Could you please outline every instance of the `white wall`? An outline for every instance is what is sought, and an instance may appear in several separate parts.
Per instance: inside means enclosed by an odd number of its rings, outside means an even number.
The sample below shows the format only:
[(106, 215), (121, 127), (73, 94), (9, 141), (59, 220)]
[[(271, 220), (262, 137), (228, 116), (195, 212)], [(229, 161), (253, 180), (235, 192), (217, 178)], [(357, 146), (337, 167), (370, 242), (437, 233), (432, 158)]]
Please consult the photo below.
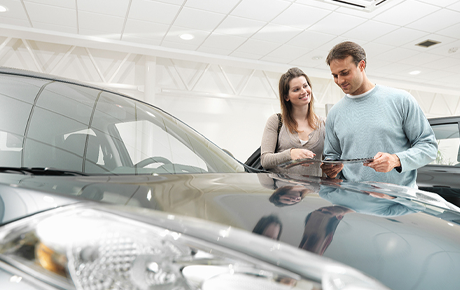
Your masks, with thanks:
[[(114, 51), (12, 38), (0, 37), (0, 65), (48, 73), (114, 88), (123, 93), (156, 105), (187, 123), (219, 146), (228, 150), (237, 158), (243, 161), (259, 146), (266, 119), (273, 113), (279, 112), (279, 102), (277, 96), (278, 78), (288, 67), (281, 67), (273, 69), (266, 69), (260, 66), (249, 67), (237, 64), (229, 65), (228, 61), (208, 63), (201, 61), (183, 60)], [(397, 86), (411, 92), (420, 104), (427, 117), (460, 115), (460, 95), (440, 93), (434, 88), (423, 91), (399, 84)], [(316, 100), (315, 108), (318, 115), (325, 116), (325, 105), (337, 102), (343, 94), (330, 78), (312, 74), (306, 68), (305, 72), (311, 77), (314, 96)], [(377, 80), (381, 84), (394, 85), (387, 82)]]

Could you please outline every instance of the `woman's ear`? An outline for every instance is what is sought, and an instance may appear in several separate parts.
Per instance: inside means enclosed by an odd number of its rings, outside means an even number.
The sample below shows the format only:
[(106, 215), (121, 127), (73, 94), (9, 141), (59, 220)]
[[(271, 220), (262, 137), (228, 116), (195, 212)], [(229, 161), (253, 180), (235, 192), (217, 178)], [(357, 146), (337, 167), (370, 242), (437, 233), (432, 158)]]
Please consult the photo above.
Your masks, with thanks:
[(284, 96), (284, 99), (287, 103), (289, 100), (289, 96)]

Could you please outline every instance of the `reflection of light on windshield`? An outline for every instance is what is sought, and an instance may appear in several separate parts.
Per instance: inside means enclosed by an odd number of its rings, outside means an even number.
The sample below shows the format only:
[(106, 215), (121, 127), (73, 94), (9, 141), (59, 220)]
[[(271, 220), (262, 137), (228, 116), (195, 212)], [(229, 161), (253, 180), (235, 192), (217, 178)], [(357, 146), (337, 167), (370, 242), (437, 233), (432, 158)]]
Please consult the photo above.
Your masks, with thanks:
[(219, 235), (223, 237), (228, 237), (231, 229), (231, 227), (229, 227), (229, 228), (225, 230), (221, 230), (219, 231)]
[(43, 199), (44, 201), (50, 203), (54, 202), (54, 198), (49, 196), (44, 196)]
[(15, 283), (20, 283), (22, 279), (22, 277), (14, 275), (14, 277), (13, 275), (10, 279), (10, 282)]
[(149, 190), (147, 195), (147, 199), (150, 201), (152, 197), (151, 190)]

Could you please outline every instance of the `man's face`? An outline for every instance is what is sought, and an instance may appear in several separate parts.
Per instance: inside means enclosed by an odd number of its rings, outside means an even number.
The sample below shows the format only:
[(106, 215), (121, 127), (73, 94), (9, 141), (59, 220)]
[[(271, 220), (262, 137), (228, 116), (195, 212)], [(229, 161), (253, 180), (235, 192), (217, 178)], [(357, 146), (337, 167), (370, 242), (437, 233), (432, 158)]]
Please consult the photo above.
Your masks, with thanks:
[(357, 95), (361, 94), (365, 92), (364, 83), (364, 74), (365, 62), (361, 61), (357, 66), (354, 64), (352, 56), (348, 56), (347, 58), (343, 59), (335, 59), (331, 61), (330, 65), (330, 69), (335, 82), (343, 91), (345, 93), (351, 95)]

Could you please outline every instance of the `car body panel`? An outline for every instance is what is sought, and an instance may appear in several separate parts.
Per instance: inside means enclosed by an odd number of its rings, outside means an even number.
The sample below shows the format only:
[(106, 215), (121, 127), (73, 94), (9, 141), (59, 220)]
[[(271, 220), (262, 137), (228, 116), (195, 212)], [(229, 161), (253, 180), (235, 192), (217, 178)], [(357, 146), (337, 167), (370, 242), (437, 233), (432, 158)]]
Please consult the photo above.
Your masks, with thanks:
[[(335, 194), (346, 198), (335, 199), (338, 204), (344, 205), (345, 199), (349, 202), (348, 207), (355, 207), (357, 212), (347, 213), (336, 228), (330, 235), (330, 244), (321, 250), (315, 248), (307, 249), (339, 262), (349, 265), (385, 283), (390, 289), (432, 289), (441, 284), (445, 290), (460, 283), (460, 277), (452, 274), (460, 270), (460, 245), (457, 240), (460, 235), (460, 211), (446, 208), (445, 204), (429, 203), (420, 199), (408, 200), (406, 196), (411, 195), (410, 190), (402, 193), (400, 199), (407, 199), (402, 211), (386, 210), (402, 204), (393, 201), (372, 196), (367, 193), (370, 189), (377, 193), (393, 193), (396, 186), (381, 184), (372, 184), (364, 185), (344, 182), (337, 184), (324, 179), (308, 177), (284, 176), (269, 174), (249, 174), (211, 174), (119, 177), (62, 177), (58, 178), (46, 177), (28, 177), (16, 182), (19, 186), (15, 194), (21, 195), (26, 191), (43, 191), (60, 195), (73, 195), (80, 198), (150, 209), (176, 215), (197, 218), (245, 230), (251, 232), (261, 217), (275, 214), (282, 222), (283, 227), (280, 241), (298, 248), (303, 238), (307, 214), (336, 205), (327, 199)], [(290, 206), (276, 207), (269, 199), (275, 190), (266, 186), (266, 179), (285, 186), (292, 185), (313, 186), (320, 190), (306, 195), (301, 202)], [(11, 174), (0, 174), (0, 183), (12, 183)], [(321, 224), (318, 224), (318, 236), (322, 236)]]
[[(334, 267), (336, 262), (353, 267), (353, 271), (366, 274), (392, 289), (458, 289), (460, 279), (460, 209), (436, 194), (405, 187), (380, 183), (356, 183), (310, 176), (261, 173), (244, 165), (184, 123), (158, 108), (110, 90), (52, 76), (11, 69), (0, 68), (0, 200), (0, 242), (44, 216), (65, 213), (73, 207), (96, 206), (117, 212), (117, 208), (128, 209), (134, 214), (149, 212), (156, 222), (187, 218), (196, 221), (187, 227), (194, 232), (177, 232), (199, 239), (201, 234), (209, 239), (204, 225), (217, 225), (225, 231), (215, 239), (216, 244), (231, 229), (240, 230), (252, 238), (225, 245), (234, 252), (244, 249), (245, 256), (251, 257), (251, 250), (277, 268), (276, 262), (270, 259), (274, 252), (284, 248), (291, 265), (304, 265), (305, 250), (313, 254), (315, 262), (335, 261), (330, 273), (340, 273), (345, 267)], [(13, 263), (11, 253), (0, 252), (0, 269), (13, 275), (20, 267)], [(251, 244), (253, 238), (270, 242), (270, 249), (262, 250)], [(275, 227), (258, 229), (267, 217), (279, 222)], [(31, 277), (41, 281), (37, 288), (46, 287), (46, 279)], [(61, 234), (51, 229), (51, 233), (59, 240)]]
[(451, 157), (448, 161), (443, 162), (442, 157), (443, 151), (441, 147), (438, 153), (438, 158), (433, 162), (418, 169), (417, 184), (420, 189), (436, 193), (440, 195), (448, 201), (460, 206), (460, 144), (459, 140), (460, 124), (460, 116), (450, 116), (452, 117), (433, 118), (429, 119), (430, 124), (435, 132), (440, 148), (443, 142), (451, 142), (450, 147), (446, 149), (451, 152), (448, 152)]

